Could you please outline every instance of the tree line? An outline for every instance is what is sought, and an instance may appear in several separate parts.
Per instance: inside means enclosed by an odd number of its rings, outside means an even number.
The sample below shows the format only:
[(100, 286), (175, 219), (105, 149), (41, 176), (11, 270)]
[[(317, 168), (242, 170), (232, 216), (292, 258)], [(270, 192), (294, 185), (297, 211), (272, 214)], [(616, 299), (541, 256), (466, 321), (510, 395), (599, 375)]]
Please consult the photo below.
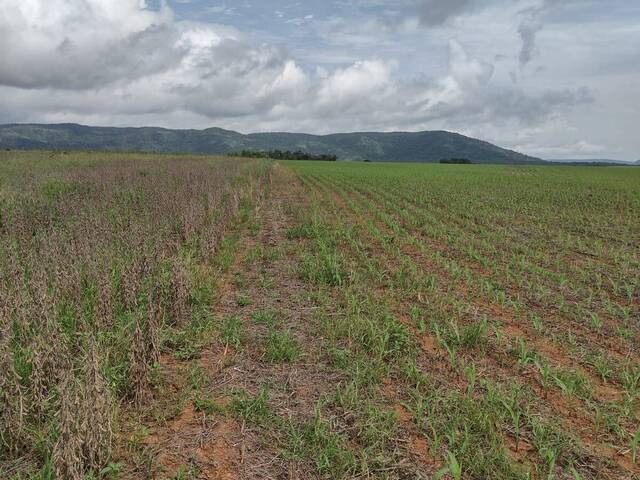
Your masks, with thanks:
[(337, 161), (338, 159), (337, 155), (321, 154), (313, 154), (301, 151), (284, 151), (275, 149), (267, 151), (245, 150), (229, 153), (228, 156), (236, 157), (255, 158), (263, 158), (281, 160), (302, 160), (325, 161)]
[(439, 163), (444, 164), (472, 164), (472, 163), (469, 159), (463, 158), (442, 158)]

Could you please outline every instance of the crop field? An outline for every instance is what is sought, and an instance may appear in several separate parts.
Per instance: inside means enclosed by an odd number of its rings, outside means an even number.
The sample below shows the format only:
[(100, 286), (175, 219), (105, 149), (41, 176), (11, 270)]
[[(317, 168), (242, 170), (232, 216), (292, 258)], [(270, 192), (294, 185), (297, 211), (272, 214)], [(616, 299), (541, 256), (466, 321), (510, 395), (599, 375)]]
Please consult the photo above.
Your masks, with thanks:
[(640, 479), (640, 168), (377, 164), (104, 153), (0, 152), (0, 479), (41, 479), (430, 479)]

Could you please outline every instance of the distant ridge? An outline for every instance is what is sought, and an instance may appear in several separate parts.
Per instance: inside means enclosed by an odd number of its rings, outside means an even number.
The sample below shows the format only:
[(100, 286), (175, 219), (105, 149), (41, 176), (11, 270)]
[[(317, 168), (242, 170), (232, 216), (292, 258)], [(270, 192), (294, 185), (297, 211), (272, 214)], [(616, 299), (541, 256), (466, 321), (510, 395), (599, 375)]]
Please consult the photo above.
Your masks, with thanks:
[(556, 164), (569, 165), (603, 166), (635, 166), (640, 165), (640, 160), (635, 162), (633, 161), (629, 161), (609, 159), (548, 159), (547, 162)]
[(381, 133), (377, 132), (343, 133), (326, 135), (316, 135), (293, 133), (264, 133), (244, 134), (219, 128), (211, 128), (203, 130), (175, 130), (153, 127), (127, 128), (95, 127), (72, 124), (10, 124), (0, 126), (0, 147), (15, 149), (54, 149), (83, 150), (134, 151), (149, 152), (223, 154), (243, 150), (298, 150), (314, 154), (325, 154), (336, 155), (342, 160), (362, 160), (396, 162), (438, 162), (444, 158), (465, 158), (475, 163), (498, 164), (544, 164), (543, 160), (499, 147), (490, 143), (455, 133), (442, 131), (402, 132)]

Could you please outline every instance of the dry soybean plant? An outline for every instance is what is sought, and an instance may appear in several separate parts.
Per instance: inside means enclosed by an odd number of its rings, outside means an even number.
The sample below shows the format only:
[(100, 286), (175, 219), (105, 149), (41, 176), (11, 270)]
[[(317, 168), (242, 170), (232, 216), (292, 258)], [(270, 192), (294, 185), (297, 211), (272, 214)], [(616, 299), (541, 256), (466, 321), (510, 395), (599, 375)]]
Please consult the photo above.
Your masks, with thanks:
[(4, 478), (21, 478), (39, 474), (43, 478), (80, 479), (99, 472), (108, 462), (114, 435), (114, 415), (119, 404), (143, 405), (151, 394), (148, 383), (149, 371), (159, 360), (164, 329), (189, 323), (194, 310), (206, 308), (212, 297), (198, 292), (197, 266), (210, 261), (242, 204), (258, 193), (268, 173), (268, 164), (242, 160), (119, 154), (52, 154), (44, 152), (3, 152), (0, 161), (0, 475)]

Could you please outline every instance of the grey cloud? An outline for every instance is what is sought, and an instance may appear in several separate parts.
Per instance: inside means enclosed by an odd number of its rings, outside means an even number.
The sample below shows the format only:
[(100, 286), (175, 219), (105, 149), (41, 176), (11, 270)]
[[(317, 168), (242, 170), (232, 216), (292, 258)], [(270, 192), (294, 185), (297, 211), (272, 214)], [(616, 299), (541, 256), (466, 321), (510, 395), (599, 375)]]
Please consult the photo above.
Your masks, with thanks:
[[(449, 129), (464, 131), (479, 125), (484, 129), (501, 128), (533, 128), (566, 111), (577, 106), (593, 103), (594, 99), (590, 91), (585, 88), (558, 90), (549, 90), (536, 94), (527, 92), (520, 88), (514, 87), (509, 88), (492, 86), (466, 90), (460, 101), (448, 102), (439, 102), (424, 110), (415, 117), (405, 118), (407, 126), (419, 121), (429, 123), (437, 122)], [(403, 115), (399, 110), (398, 115)]]
[(463, 12), (474, 3), (472, 0), (422, 0), (418, 7), (419, 9), (419, 17), (421, 24), (428, 26), (434, 26), (442, 24), (451, 18)]
[(544, 26), (544, 21), (546, 16), (554, 5), (559, 3), (559, 0), (544, 0), (538, 5), (527, 9), (522, 12), (522, 20), (518, 28), (518, 32), (522, 41), (522, 45), (519, 56), (520, 67), (523, 68), (533, 59), (535, 52), (537, 34), (541, 31)]
[(528, 95), (520, 89), (513, 89), (490, 92), (484, 100), (487, 109), (491, 117), (495, 118), (516, 119), (523, 126), (530, 127), (542, 123), (550, 117), (575, 106), (593, 103), (595, 100), (590, 90), (584, 86), (577, 89), (551, 90), (535, 95)]
[(518, 31), (522, 41), (522, 47), (519, 56), (519, 60), (521, 68), (527, 65), (531, 60), (533, 56), (535, 48), (535, 42), (537, 33), (543, 28), (543, 20), (542, 20), (544, 9), (542, 8), (531, 8), (524, 12), (523, 13), (524, 17), (518, 28)]
[(399, 10), (392, 10), (388, 11), (378, 19), (380, 25), (384, 28), (390, 30), (394, 30), (401, 27), (404, 22), (410, 18), (417, 18), (419, 25), (426, 27), (433, 27), (442, 25), (459, 15), (470, 11), (476, 4), (478, 0), (412, 0), (402, 3), (383, 1), (382, 4), (387, 4), (390, 6), (398, 6), (403, 7)]

